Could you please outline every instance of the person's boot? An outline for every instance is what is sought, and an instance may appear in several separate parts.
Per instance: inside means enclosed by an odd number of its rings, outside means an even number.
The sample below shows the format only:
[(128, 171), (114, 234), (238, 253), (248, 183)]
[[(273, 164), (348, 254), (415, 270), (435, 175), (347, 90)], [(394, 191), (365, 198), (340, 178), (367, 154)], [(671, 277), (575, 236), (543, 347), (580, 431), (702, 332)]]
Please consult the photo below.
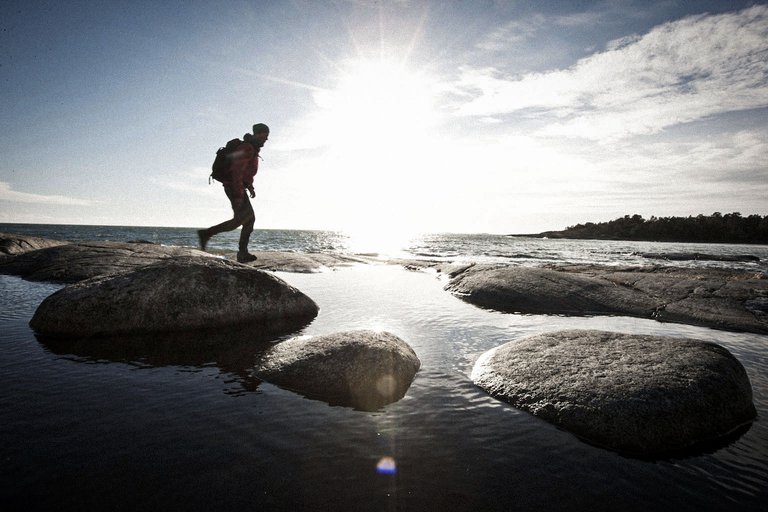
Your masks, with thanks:
[(207, 235), (207, 230), (198, 230), (197, 232), (199, 240), (199, 244), (202, 251), (206, 250), (207, 243), (210, 237), (210, 236)]
[(257, 260), (256, 256), (246, 251), (238, 251), (237, 256), (237, 262), (242, 263), (247, 263), (252, 262)]

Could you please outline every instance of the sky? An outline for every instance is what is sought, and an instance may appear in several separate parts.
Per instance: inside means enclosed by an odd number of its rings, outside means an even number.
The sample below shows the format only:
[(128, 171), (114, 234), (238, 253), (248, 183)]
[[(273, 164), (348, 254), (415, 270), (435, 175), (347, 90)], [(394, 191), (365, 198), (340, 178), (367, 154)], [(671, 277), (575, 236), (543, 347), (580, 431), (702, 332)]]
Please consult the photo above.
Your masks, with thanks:
[(222, 1), (4, 1), (0, 8), (0, 222), (111, 225), (206, 227), (231, 218), (231, 209), (220, 184), (206, 180), (217, 148), (263, 121), (272, 129), (255, 182), (256, 229), (328, 229), (384, 236), (404, 232), (533, 233), (636, 214), (661, 217), (735, 212), (768, 215), (768, 3), (732, 1), (368, 1), (364, 0)]

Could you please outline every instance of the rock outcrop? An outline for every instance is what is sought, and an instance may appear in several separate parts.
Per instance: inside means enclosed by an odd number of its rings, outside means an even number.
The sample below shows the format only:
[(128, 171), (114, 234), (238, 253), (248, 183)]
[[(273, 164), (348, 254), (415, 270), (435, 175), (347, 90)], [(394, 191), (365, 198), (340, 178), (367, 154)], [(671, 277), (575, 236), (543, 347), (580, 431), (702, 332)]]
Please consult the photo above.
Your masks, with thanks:
[(289, 332), (295, 329), (295, 323), (305, 323), (316, 316), (319, 308), (309, 297), (271, 274), (239, 264), (215, 258), (181, 257), (167, 259), (132, 271), (93, 278), (65, 287), (44, 300), (29, 323), (40, 334), (58, 336), (94, 336), (186, 330), (232, 326), (247, 323), (263, 323), (267, 329), (286, 324), (285, 330)]
[(97, 276), (128, 271), (166, 259), (184, 256), (210, 256), (203, 252), (195, 249), (144, 243), (102, 241), (104, 242), (90, 242), (70, 243), (32, 250), (0, 262), (0, 272), (20, 276), (31, 281), (43, 281), (63, 283), (72, 283)]
[(469, 302), (481, 306), (508, 312), (567, 314), (603, 314), (619, 312), (639, 316), (650, 316), (655, 309), (650, 298), (627, 287), (618, 286), (608, 281), (588, 276), (535, 267), (476, 265), (456, 275), (445, 288)]
[(420, 366), (420, 361), (409, 345), (394, 334), (362, 330), (343, 332), (313, 337), (301, 337), (278, 343), (257, 362), (255, 371), (257, 376), (269, 382), (300, 393), (308, 397), (322, 400), (334, 404), (349, 406), (364, 410), (374, 410), (398, 400), (404, 396)]
[(718, 255), (693, 252), (691, 253), (637, 253), (640, 257), (651, 259), (659, 259), (671, 261), (711, 261), (734, 262), (759, 262), (760, 258), (754, 255), (743, 254), (731, 255)]
[(722, 329), (763, 333), (768, 333), (768, 317), (760, 306), (768, 295), (768, 280), (764, 274), (714, 269), (691, 269), (664, 267), (643, 267), (625, 268), (575, 265), (546, 268), (503, 265), (472, 265), (451, 274), (447, 289), (463, 299), (476, 305), (507, 312), (579, 315), (606, 314), (622, 315), (699, 325)]
[(16, 255), (35, 250), (67, 244), (68, 242), (43, 238), (5, 233), (0, 233), (0, 256), (5, 255)]
[(472, 373), (472, 380), (491, 395), (550, 422), (592, 443), (625, 453), (654, 456), (684, 451), (726, 436), (751, 422), (757, 415), (752, 400), (752, 388), (743, 366), (724, 348), (716, 344), (688, 339), (573, 330), (543, 334), (508, 343), (486, 353), (478, 360)]
[[(0, 233), (0, 273), (17, 275), (31, 281), (43, 281), (63, 283), (72, 283), (97, 276), (127, 271), (157, 262), (163, 259), (184, 256), (216, 257), (234, 260), (236, 252), (230, 251), (218, 251), (210, 253), (187, 247), (165, 246), (146, 241), (119, 242), (115, 241), (68, 242), (25, 236)], [(333, 254), (261, 251), (253, 253), (259, 258), (247, 265), (264, 270), (309, 273), (368, 262), (361, 258)]]
[(315, 253), (301, 253), (270, 251), (259, 251), (254, 253), (258, 258), (257, 260), (248, 264), (248, 265), (265, 270), (304, 273), (314, 273), (338, 267), (348, 266), (365, 262), (362, 259), (338, 255)]

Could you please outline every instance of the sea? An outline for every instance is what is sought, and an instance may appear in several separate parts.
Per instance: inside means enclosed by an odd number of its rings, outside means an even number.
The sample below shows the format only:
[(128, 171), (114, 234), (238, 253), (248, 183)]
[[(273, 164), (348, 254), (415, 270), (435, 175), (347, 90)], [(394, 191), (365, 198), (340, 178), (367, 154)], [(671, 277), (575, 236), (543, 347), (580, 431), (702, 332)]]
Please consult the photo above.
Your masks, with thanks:
[[(259, 380), (252, 370), (258, 344), (245, 340), (203, 350), (161, 338), (135, 349), (118, 344), (39, 340), (27, 324), (41, 301), (63, 285), (28, 281), (0, 274), (0, 500), (3, 510), (245, 510), (272, 511), (315, 510), (524, 511), (531, 510), (682, 511), (763, 510), (768, 498), (768, 336), (616, 316), (512, 315), (475, 307), (446, 292), (444, 276), (385, 263), (394, 258), (541, 265), (556, 263), (734, 268), (762, 275), (768, 274), (768, 246), (545, 239), (483, 234), (434, 234), (401, 236), (318, 231), (256, 230), (250, 249), (364, 255), (368, 262), (315, 273), (274, 273), (318, 302), (321, 311), (311, 323), (288, 336), (315, 335), (354, 329), (391, 331), (411, 345), (423, 363), (404, 399), (375, 411), (362, 411), (311, 399)], [(688, 453), (652, 459), (633, 457), (588, 444), (568, 432), (492, 398), (472, 383), (469, 376), (478, 357), (491, 348), (531, 335), (569, 327), (692, 338), (719, 343), (741, 360), (751, 381), (758, 417), (747, 430), (722, 442)], [(67, 240), (142, 240), (160, 244), (195, 247), (198, 239), (193, 228), (0, 224), (0, 231)], [(665, 261), (642, 255), (677, 253), (757, 257)], [(236, 251), (237, 231), (212, 238), (209, 250)]]

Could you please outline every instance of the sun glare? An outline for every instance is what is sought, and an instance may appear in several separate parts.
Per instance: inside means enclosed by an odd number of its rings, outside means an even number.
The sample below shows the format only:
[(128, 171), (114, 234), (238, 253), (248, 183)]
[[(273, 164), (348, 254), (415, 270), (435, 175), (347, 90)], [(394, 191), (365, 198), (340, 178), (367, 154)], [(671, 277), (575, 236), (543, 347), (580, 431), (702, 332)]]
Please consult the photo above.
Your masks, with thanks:
[(317, 99), (320, 106), (326, 110), (330, 128), (345, 139), (349, 146), (365, 147), (393, 139), (401, 141), (405, 138), (422, 137), (435, 124), (436, 118), (432, 97), (435, 85), (426, 74), (409, 69), (403, 64), (385, 60), (360, 60), (346, 66), (335, 89), (320, 94)]
[(360, 59), (343, 66), (334, 88), (316, 92), (315, 100), (321, 111), (320, 126), (330, 134), (326, 164), (336, 178), (333, 184), (345, 199), (345, 206), (353, 213), (345, 220), (346, 230), (358, 233), (376, 231), (383, 241), (397, 238), (395, 234), (413, 230), (413, 205), (422, 201), (423, 190), (429, 186), (429, 175), (434, 164), (435, 129), (439, 121), (439, 114), (434, 105), (438, 82), (425, 72), (412, 69), (397, 61)]

